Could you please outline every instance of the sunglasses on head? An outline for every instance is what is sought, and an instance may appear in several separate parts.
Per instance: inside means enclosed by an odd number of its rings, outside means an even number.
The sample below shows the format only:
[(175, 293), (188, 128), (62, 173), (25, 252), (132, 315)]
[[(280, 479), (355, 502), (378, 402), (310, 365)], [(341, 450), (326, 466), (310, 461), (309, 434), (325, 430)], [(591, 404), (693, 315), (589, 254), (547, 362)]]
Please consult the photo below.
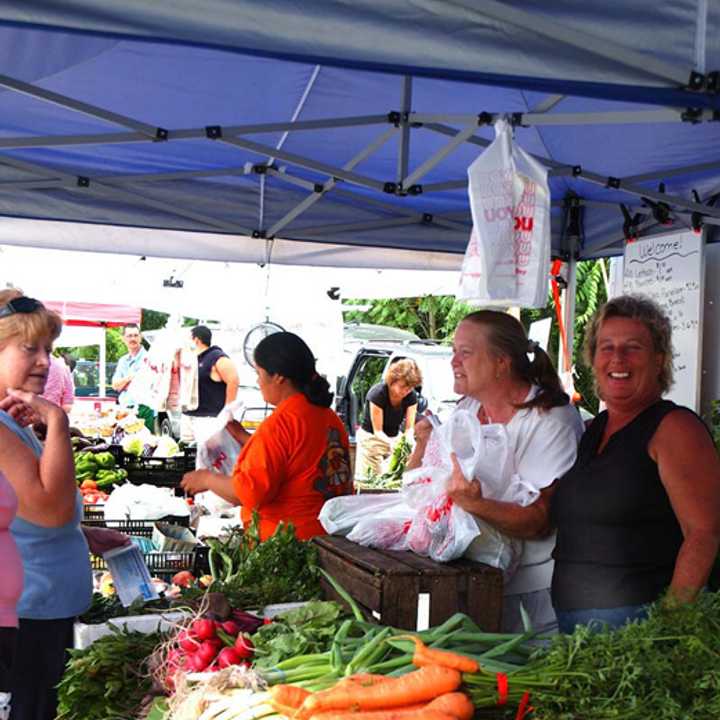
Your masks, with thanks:
[(23, 296), (10, 301), (4, 305), (0, 306), (0, 318), (4, 318), (14, 314), (20, 313), (25, 314), (31, 313), (39, 309), (43, 309), (44, 305), (36, 299)]

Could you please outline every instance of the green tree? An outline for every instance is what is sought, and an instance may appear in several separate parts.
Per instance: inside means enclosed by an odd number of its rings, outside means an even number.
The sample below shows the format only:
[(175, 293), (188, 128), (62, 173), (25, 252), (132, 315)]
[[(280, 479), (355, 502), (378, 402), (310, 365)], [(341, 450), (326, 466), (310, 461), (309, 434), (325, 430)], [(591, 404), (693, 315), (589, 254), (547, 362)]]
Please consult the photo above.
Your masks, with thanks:
[(395, 327), (413, 332), (420, 337), (446, 342), (450, 340), (457, 324), (462, 317), (472, 310), (470, 306), (456, 300), (453, 296), (445, 295), (441, 296), (425, 296), (421, 297), (366, 300), (362, 299), (346, 300), (348, 304), (362, 304), (371, 306), (367, 311), (344, 311), (345, 321), (368, 323)]
[(169, 317), (168, 313), (142, 308), (142, 314), (141, 331), (152, 330), (164, 328)]
[[(413, 298), (364, 300), (347, 300), (347, 304), (359, 304), (370, 305), (367, 311), (348, 311), (344, 313), (345, 320), (392, 326), (411, 331), (421, 337), (449, 342), (459, 321), (475, 308), (457, 300), (452, 296), (426, 296)], [(582, 397), (582, 403), (591, 413), (597, 413), (598, 399), (595, 393), (591, 369), (584, 362), (582, 351), (587, 324), (594, 313), (607, 299), (602, 264), (607, 268), (607, 260), (581, 261), (577, 266), (576, 313), (574, 327), (573, 358), (575, 369), (575, 387)], [(532, 322), (548, 317), (553, 319), (549, 347), (551, 356), (557, 367), (559, 335), (553, 298), (550, 292), (546, 306), (538, 309), (522, 309), (521, 320), (527, 329)]]

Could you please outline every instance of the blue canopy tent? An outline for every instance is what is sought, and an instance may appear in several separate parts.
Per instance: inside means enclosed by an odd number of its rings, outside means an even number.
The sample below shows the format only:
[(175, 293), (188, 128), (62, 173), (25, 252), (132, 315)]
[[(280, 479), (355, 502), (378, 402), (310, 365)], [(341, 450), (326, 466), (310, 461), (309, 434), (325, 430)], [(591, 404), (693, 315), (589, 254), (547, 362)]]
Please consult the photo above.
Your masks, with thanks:
[(588, 258), (621, 253), (624, 237), (674, 224), (712, 228), (720, 223), (720, 94), (720, 5), (703, 0), (623, 0), (483, 2), (468, 0), (353, 0), (265, 0), (261, 3), (224, 0), (103, 3), (94, 0), (0, 1), (0, 238), (0, 242), (196, 258), (403, 267), (457, 267), (471, 229), (465, 170), (493, 137), (492, 122), (501, 113), (512, 117), (517, 142), (549, 167), (553, 202), (553, 250), (560, 255)]

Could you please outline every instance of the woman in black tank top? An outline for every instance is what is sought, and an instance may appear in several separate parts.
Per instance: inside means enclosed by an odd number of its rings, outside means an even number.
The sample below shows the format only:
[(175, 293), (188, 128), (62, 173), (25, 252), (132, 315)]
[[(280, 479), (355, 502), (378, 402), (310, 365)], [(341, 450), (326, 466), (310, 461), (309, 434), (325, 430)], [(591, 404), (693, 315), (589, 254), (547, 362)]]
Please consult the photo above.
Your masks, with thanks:
[(707, 428), (692, 411), (661, 399), (672, 383), (671, 324), (655, 303), (643, 297), (621, 296), (607, 303), (595, 317), (586, 339), (586, 354), (593, 367), (598, 393), (608, 408), (595, 419), (582, 438), (575, 466), (556, 484), (551, 507), (551, 520), (558, 527), (552, 593), (561, 631), (571, 633), (575, 625), (597, 620), (616, 627), (645, 614), (646, 608), (668, 587), (668, 602), (691, 602), (707, 582), (720, 542), (720, 461)]

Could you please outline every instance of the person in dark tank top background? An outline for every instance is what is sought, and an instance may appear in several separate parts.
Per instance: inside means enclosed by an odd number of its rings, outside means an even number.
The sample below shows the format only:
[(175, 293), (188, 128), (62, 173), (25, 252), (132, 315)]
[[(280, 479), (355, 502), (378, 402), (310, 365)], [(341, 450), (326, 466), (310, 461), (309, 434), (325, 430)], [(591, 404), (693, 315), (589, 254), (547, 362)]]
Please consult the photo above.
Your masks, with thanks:
[(720, 545), (720, 461), (709, 431), (695, 413), (662, 398), (672, 385), (671, 321), (655, 303), (642, 296), (620, 296), (606, 303), (593, 319), (586, 338), (586, 359), (593, 369), (597, 389), (606, 406), (583, 435), (575, 464), (553, 487), (550, 517), (557, 530), (552, 594), (561, 632), (572, 632), (576, 625), (597, 621), (614, 628), (646, 615), (647, 607), (667, 590), (665, 603), (691, 602), (707, 583)]
[(185, 413), (190, 416), (195, 440), (199, 443), (204, 442), (216, 428), (212, 421), (226, 405), (235, 400), (239, 385), (238, 374), (234, 363), (220, 347), (212, 344), (212, 331), (205, 326), (199, 325), (191, 329), (191, 336), (198, 354), (198, 407)]

